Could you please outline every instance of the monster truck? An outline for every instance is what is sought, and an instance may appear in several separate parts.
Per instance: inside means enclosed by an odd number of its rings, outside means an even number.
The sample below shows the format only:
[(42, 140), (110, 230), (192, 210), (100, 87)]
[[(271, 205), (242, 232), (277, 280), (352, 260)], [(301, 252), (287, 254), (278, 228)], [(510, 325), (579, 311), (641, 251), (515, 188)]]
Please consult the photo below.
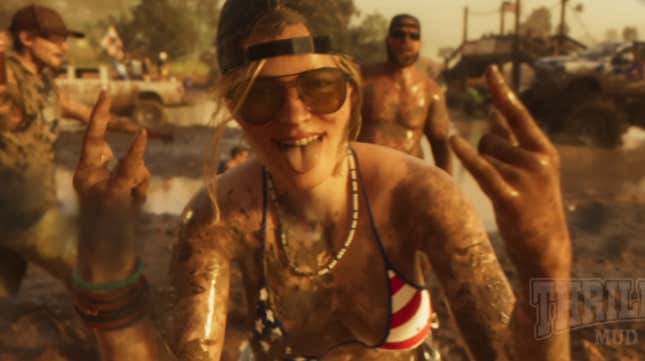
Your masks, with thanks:
[(68, 66), (65, 71), (56, 78), (56, 82), (61, 91), (81, 102), (90, 105), (94, 104), (101, 89), (108, 88), (112, 101), (112, 111), (118, 114), (130, 116), (136, 123), (149, 128), (163, 128), (167, 126), (168, 122), (165, 111), (166, 106), (176, 106), (184, 104), (184, 88), (181, 82), (173, 79), (169, 80), (132, 80), (114, 79), (110, 75), (107, 67), (101, 66), (97, 67), (79, 68)]
[(630, 48), (622, 47), (607, 60), (598, 63), (603, 65), (570, 72), (561, 67), (547, 69), (537, 66), (537, 80), (532, 87), (521, 95), (522, 99), (535, 116), (550, 133), (562, 140), (578, 143), (610, 147), (620, 145), (624, 133), (630, 125), (645, 126), (645, 79), (629, 71), (640, 65), (629, 54), (637, 58), (645, 54), (645, 43), (634, 42)]

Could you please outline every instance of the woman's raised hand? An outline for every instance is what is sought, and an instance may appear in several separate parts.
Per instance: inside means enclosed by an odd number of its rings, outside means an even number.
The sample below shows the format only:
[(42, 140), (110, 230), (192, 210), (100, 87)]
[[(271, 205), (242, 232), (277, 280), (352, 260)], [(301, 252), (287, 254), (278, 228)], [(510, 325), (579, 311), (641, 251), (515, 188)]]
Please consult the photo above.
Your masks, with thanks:
[(81, 157), (74, 175), (74, 186), (84, 204), (107, 206), (116, 206), (136, 209), (144, 201), (150, 175), (144, 163), (144, 157), (147, 141), (147, 134), (145, 130), (140, 131), (136, 136), (127, 153), (114, 170), (108, 169), (108, 165), (112, 162), (113, 158), (112, 150), (105, 140), (105, 134), (110, 115), (109, 111), (111, 102), (108, 95), (102, 91), (93, 109), (89, 125), (86, 131), (82, 148)]
[(137, 134), (128, 151), (113, 170), (109, 168), (114, 156), (104, 137), (109, 119), (110, 99), (103, 91), (93, 109), (89, 124), (85, 134), (80, 159), (74, 175), (74, 186), (79, 197), (80, 211), (79, 261), (78, 266), (81, 275), (90, 282), (107, 281), (127, 277), (132, 268), (136, 255), (136, 243), (134, 237), (136, 217), (145, 198), (150, 175), (144, 163), (144, 157), (147, 141), (147, 132), (143, 130)]
[(560, 180), (560, 159), (556, 149), (512, 90), (508, 87), (498, 69), (493, 66), (488, 69), (486, 77), (495, 107), (491, 117), (491, 130), (481, 138), (477, 152), (463, 138), (456, 136), (450, 140), (453, 150), (493, 203), (498, 228), (506, 243), (509, 254), (521, 275), (528, 278), (537, 277), (552, 277), (568, 275), (571, 255), (570, 243), (562, 203)]

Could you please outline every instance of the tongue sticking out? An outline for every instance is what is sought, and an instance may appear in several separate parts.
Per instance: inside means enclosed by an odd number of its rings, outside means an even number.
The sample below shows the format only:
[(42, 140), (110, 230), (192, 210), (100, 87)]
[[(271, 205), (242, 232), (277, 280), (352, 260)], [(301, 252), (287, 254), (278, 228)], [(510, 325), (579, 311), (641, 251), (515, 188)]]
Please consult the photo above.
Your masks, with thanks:
[(281, 146), (282, 151), (285, 155), (287, 162), (292, 170), (297, 173), (304, 173), (313, 169), (320, 159), (322, 152), (322, 140), (318, 139), (304, 146)]

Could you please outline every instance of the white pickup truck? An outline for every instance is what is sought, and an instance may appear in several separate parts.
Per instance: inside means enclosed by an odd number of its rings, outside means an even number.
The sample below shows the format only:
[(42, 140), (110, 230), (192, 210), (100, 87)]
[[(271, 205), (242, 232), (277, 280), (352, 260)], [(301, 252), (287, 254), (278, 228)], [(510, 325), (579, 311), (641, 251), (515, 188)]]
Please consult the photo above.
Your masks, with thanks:
[(69, 65), (55, 80), (61, 92), (68, 94), (76, 100), (89, 105), (94, 104), (101, 89), (108, 89), (112, 100), (112, 111), (119, 114), (131, 116), (138, 124), (152, 128), (164, 127), (168, 123), (164, 107), (184, 105), (185, 97), (183, 84), (175, 79), (165, 80), (125, 80), (112, 78), (106, 66), (76, 68)]

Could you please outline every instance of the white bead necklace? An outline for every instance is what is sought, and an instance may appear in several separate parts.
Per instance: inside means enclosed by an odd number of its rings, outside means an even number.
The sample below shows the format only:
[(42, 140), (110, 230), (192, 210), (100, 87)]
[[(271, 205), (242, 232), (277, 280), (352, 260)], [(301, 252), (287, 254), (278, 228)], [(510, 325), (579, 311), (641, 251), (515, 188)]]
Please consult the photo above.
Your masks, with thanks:
[(285, 233), (280, 220), (280, 207), (271, 176), (267, 171), (267, 190), (276, 209), (281, 246), (285, 252), (285, 257), (291, 271), (296, 274), (302, 276), (318, 276), (327, 274), (335, 267), (342, 258), (353, 241), (358, 223), (359, 211), (359, 199), (357, 173), (355, 159), (351, 149), (348, 149), (348, 160), (351, 185), (352, 218), (350, 228), (346, 239), (342, 247), (338, 252), (329, 262), (320, 268), (314, 271), (303, 271), (290, 260), (286, 253), (287, 247), (287, 241)]

